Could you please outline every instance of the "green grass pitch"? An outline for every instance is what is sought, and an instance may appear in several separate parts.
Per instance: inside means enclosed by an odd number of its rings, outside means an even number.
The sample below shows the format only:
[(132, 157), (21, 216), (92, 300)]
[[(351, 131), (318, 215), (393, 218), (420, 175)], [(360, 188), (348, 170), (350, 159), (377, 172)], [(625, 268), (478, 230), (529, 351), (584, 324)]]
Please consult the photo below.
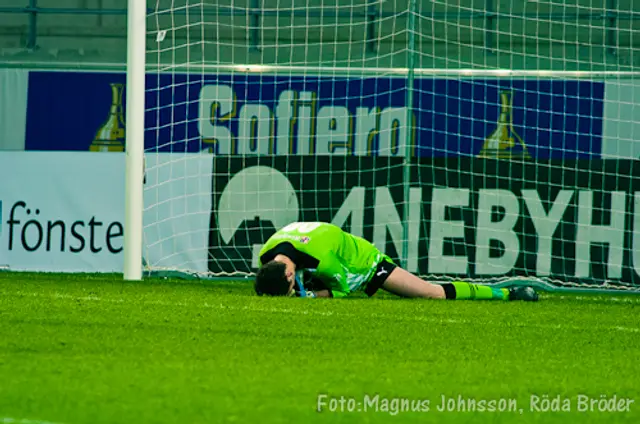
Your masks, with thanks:
[[(253, 297), (250, 283), (149, 281), (125, 284), (116, 276), (85, 276), (1, 273), (0, 278), (0, 423), (162, 423), (379, 422), (496, 423), (537, 422), (541, 423), (640, 422), (640, 297), (545, 296), (537, 303), (406, 300), (384, 295), (372, 299), (360, 298), (336, 300)], [(453, 399), (455, 411), (439, 411), (442, 397)], [(482, 400), (486, 409), (507, 407), (506, 411), (478, 411)], [(545, 407), (569, 407), (571, 411), (544, 411)], [(461, 410), (460, 398), (471, 410), (474, 401), (476, 411)]]

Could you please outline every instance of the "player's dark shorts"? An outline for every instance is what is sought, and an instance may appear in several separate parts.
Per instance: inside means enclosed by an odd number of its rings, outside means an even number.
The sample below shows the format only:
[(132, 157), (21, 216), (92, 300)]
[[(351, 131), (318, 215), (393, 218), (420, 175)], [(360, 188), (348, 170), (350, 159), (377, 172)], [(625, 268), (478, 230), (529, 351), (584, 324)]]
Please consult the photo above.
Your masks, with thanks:
[(391, 273), (397, 266), (385, 259), (380, 262), (377, 267), (372, 278), (370, 279), (365, 288), (364, 291), (369, 297), (373, 296), (382, 286), (388, 277)]

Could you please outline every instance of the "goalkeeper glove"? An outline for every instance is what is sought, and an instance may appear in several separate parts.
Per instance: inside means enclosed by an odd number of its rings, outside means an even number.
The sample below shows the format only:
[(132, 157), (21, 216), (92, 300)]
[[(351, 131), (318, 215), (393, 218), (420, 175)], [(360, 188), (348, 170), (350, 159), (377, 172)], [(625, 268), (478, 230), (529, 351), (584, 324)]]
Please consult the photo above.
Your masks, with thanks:
[(307, 298), (315, 298), (317, 297), (316, 292), (307, 290), (308, 291), (296, 291), (295, 294), (296, 297)]

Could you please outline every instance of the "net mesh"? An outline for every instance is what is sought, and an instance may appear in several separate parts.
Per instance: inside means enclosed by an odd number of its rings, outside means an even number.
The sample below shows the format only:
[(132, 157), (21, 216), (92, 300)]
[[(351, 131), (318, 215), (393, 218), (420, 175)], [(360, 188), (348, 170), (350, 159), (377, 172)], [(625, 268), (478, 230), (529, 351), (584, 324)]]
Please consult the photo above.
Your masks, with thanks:
[(250, 276), (255, 270), (260, 245), (276, 230), (294, 221), (328, 221), (366, 238), (411, 271), (435, 279), (465, 278), (497, 283), (523, 278), (554, 287), (636, 289), (640, 261), (634, 245), (640, 241), (640, 209), (636, 192), (640, 129), (640, 14), (631, 0), (602, 2), (583, 0), (569, 2), (470, 0), (456, 2), (428, 1), (260, 0), (205, 2), (160, 0), (150, 4), (146, 119), (145, 262), (148, 270), (167, 269), (217, 276)]

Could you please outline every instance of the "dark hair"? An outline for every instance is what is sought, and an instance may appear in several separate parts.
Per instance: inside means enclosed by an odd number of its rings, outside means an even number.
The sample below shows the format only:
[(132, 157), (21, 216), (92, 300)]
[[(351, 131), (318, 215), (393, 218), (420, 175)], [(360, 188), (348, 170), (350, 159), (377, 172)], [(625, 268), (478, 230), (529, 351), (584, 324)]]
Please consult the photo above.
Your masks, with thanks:
[(272, 260), (263, 265), (258, 271), (256, 276), (254, 288), (258, 295), (281, 296), (286, 296), (289, 292), (290, 284), (286, 276), (286, 267), (284, 263), (278, 262)]

